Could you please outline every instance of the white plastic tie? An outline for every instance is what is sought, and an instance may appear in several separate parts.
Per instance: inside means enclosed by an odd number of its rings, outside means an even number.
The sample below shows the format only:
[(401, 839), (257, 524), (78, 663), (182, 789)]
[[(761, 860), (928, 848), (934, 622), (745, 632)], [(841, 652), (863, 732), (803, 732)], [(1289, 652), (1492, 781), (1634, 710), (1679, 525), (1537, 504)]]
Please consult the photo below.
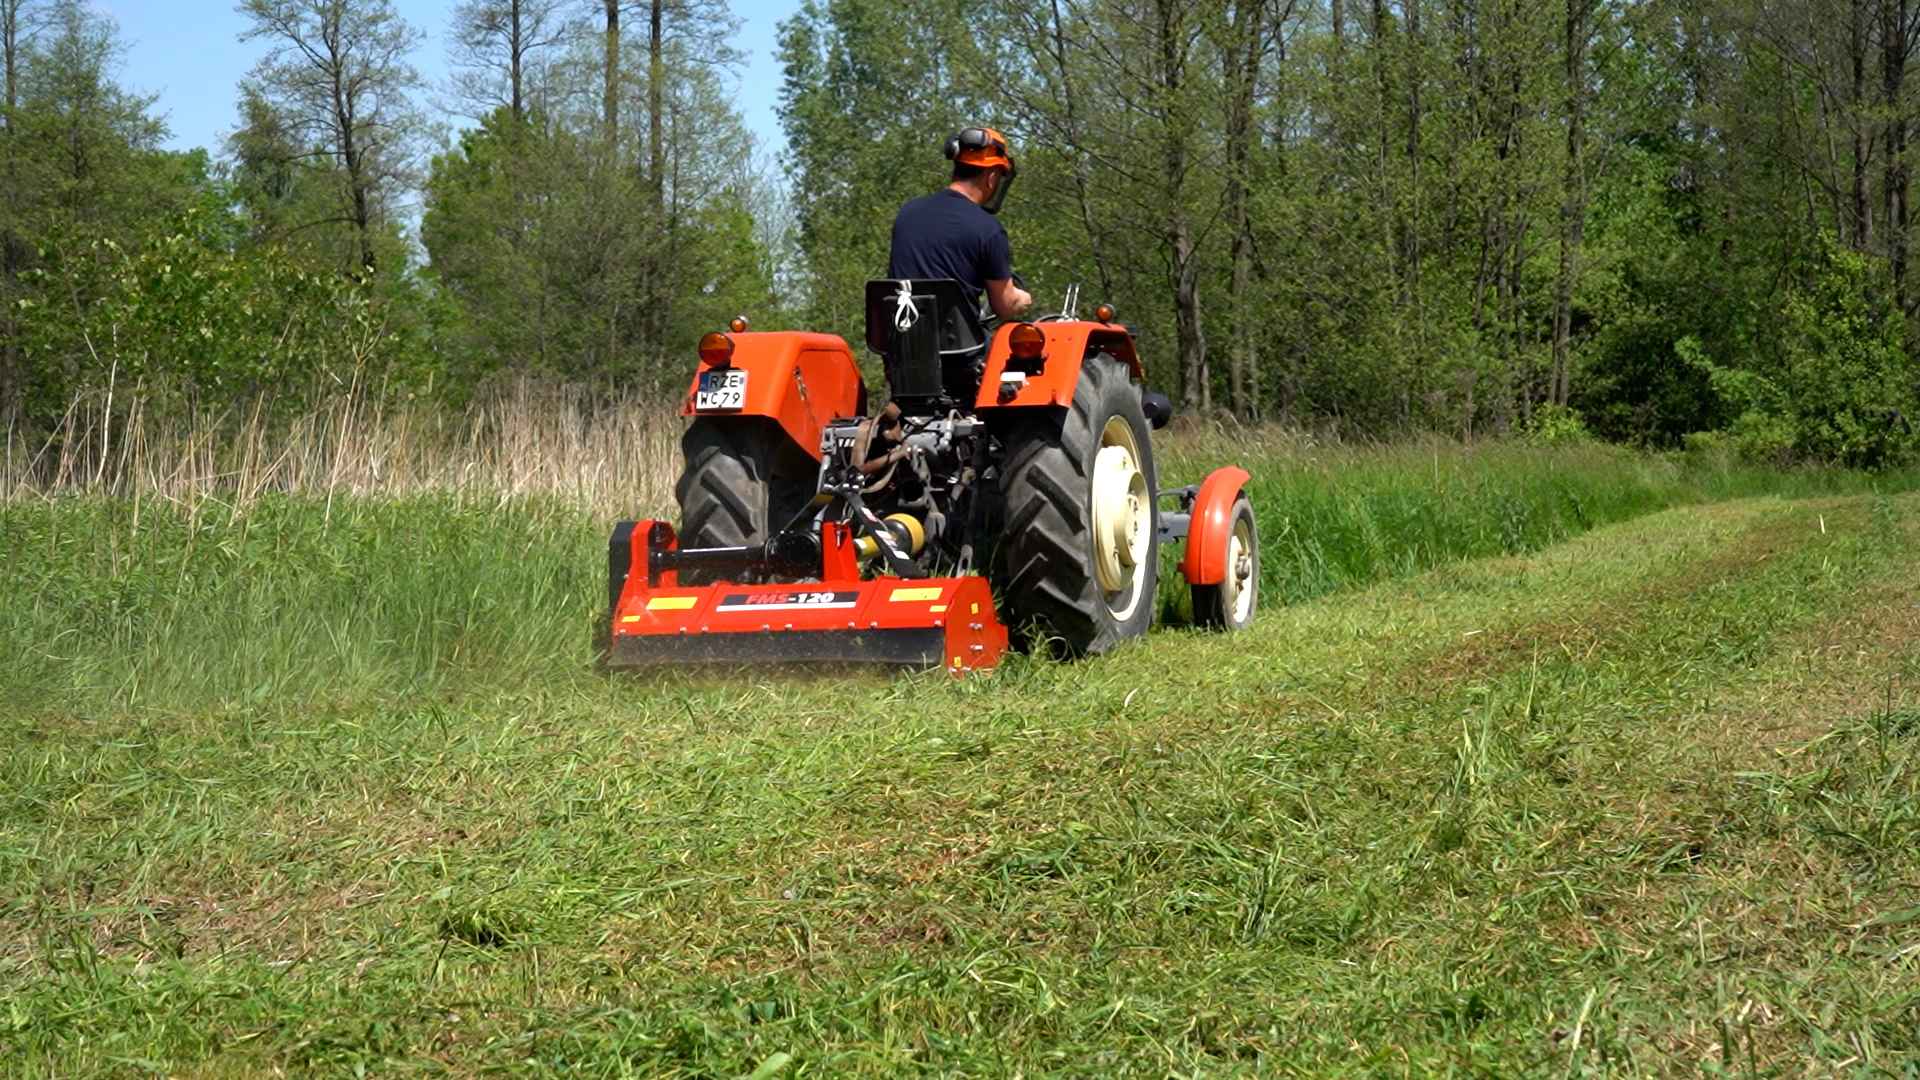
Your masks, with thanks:
[(896, 331), (905, 332), (917, 323), (920, 314), (914, 302), (910, 280), (901, 280), (895, 298), (896, 309), (894, 317), (894, 324)]

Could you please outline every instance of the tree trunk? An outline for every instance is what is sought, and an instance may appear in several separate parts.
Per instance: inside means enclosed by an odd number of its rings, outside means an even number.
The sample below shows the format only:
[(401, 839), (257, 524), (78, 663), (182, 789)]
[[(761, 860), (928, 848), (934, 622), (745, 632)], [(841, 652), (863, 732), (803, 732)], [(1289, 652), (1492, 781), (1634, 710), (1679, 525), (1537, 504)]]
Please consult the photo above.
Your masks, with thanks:
[(657, 215), (664, 210), (664, 188), (665, 166), (663, 107), (664, 95), (663, 12), (664, 0), (651, 0), (648, 47), (648, 101), (649, 115), (648, 138), (648, 179), (652, 209)]
[[(1523, 421), (1530, 419), (1533, 403), (1533, 374), (1525, 347), (1527, 340), (1523, 317), (1525, 236), (1529, 227), (1528, 204), (1520, 190), (1514, 190), (1511, 204), (1515, 220), (1509, 254), (1507, 323), (1511, 336), (1509, 370), (1515, 374), (1519, 390), (1519, 404)], [(1522, 64), (1516, 62), (1511, 65), (1507, 123), (1514, 160), (1523, 160), (1523, 128), (1521, 124), (1524, 96)]]
[(1406, 63), (1403, 75), (1407, 85), (1408, 119), (1406, 154), (1409, 176), (1406, 217), (1403, 228), (1404, 287), (1406, 304), (1412, 315), (1415, 344), (1412, 367), (1406, 385), (1421, 392), (1431, 366), (1428, 362), (1424, 315), (1422, 220), (1421, 212), (1423, 197), (1421, 136), (1423, 116), (1421, 89), (1424, 76), (1420, 0), (1404, 0), (1403, 7), (1406, 19)]
[(603, 86), (603, 123), (607, 145), (611, 153), (617, 150), (619, 131), (619, 84), (621, 44), (620, 39), (620, 0), (604, 0), (605, 26)]
[(1229, 74), (1229, 93), (1226, 134), (1227, 170), (1223, 207), (1231, 239), (1231, 272), (1229, 307), (1231, 315), (1229, 406), (1237, 417), (1250, 421), (1257, 417), (1258, 361), (1254, 351), (1250, 296), (1252, 252), (1250, 201), (1253, 117), (1264, 28), (1264, 3), (1237, 4), (1224, 67)]
[[(1096, 270), (1100, 277), (1102, 300), (1111, 300), (1114, 295), (1113, 281), (1104, 252), (1103, 231), (1097, 227), (1097, 219), (1092, 208), (1089, 154), (1073, 153), (1072, 175), (1082, 226), (1086, 233)], [(1067, 143), (1079, 151), (1082, 137), (1068, 54), (1067, 38), (1059, 0), (1051, 0), (1051, 54), (1059, 74)]]
[(12, 115), (18, 105), (18, 68), (21, 25), (25, 0), (0, 0), (0, 49), (3, 49), (6, 116), (5, 130), (10, 134), (13, 127)]
[(512, 115), (517, 122), (526, 119), (523, 89), (523, 56), (527, 47), (523, 23), (522, 0), (510, 0), (509, 11), (509, 60), (510, 104)]
[(1887, 241), (1896, 301), (1903, 314), (1910, 311), (1906, 278), (1909, 236), (1909, 175), (1906, 159), (1908, 124), (1903, 98), (1904, 74), (1908, 51), (1908, 0), (1882, 0), (1882, 79), (1883, 105), (1887, 111), (1886, 156), (1884, 163), (1884, 218), (1888, 232)]
[(1199, 262), (1184, 209), (1175, 213), (1169, 237), (1174, 252), (1176, 325), (1177, 344), (1182, 374), (1182, 406), (1190, 412), (1208, 412), (1212, 408), (1210, 380), (1198, 285)]
[(1378, 144), (1375, 149), (1379, 178), (1385, 194), (1387, 182), (1388, 147), (1390, 143), (1389, 118), (1391, 111), (1391, 91), (1385, 43), (1386, 33), (1386, 17), (1384, 0), (1371, 0), (1371, 45), (1374, 61), (1378, 98), (1376, 103)]
[(337, 53), (330, 57), (334, 118), (339, 138), (339, 151), (346, 171), (351, 203), (351, 216), (356, 232), (359, 260), (362, 269), (369, 278), (374, 274), (376, 262), (371, 233), (371, 209), (363, 150), (356, 139), (357, 109), (354, 98), (354, 89), (347, 81), (344, 65)]
[(1850, 119), (1853, 157), (1851, 179), (1852, 242), (1856, 251), (1867, 252), (1873, 244), (1873, 228), (1868, 176), (1871, 143), (1868, 137), (1866, 115), (1868, 107), (1867, 71), (1868, 35), (1866, 0), (1854, 0), (1851, 4), (1850, 49), (1852, 95)]
[(648, 53), (647, 205), (657, 242), (651, 245), (643, 270), (648, 309), (645, 325), (647, 350), (654, 356), (663, 355), (673, 297), (668, 283), (669, 267), (675, 265), (677, 241), (676, 215), (668, 214), (665, 193), (668, 167), (664, 139), (664, 36), (663, 19), (665, 0), (651, 0), (649, 10)]
[(1586, 57), (1589, 40), (1590, 0), (1566, 0), (1565, 55), (1567, 130), (1562, 193), (1559, 256), (1556, 279), (1551, 382), (1548, 399), (1555, 405), (1566, 406), (1570, 393), (1570, 364), (1571, 304), (1583, 239), (1586, 208), (1584, 161), (1584, 123), (1586, 104)]
[(342, 130), (342, 150), (351, 196), (351, 215), (356, 231), (360, 265), (367, 276), (371, 278), (376, 268), (376, 257), (373, 248), (371, 210), (365, 167), (364, 154), (357, 148), (350, 120)]
[(1198, 260), (1185, 200), (1185, 180), (1188, 168), (1188, 140), (1193, 134), (1185, 118), (1184, 81), (1187, 41), (1186, 0), (1156, 0), (1161, 91), (1164, 95), (1162, 151), (1167, 209), (1166, 236), (1171, 249), (1178, 357), (1183, 405), (1191, 412), (1211, 409), (1210, 385), (1198, 287)]
[(5, 159), (5, 187), (0, 196), (6, 207), (4, 220), (0, 220), (0, 305), (0, 437), (10, 436), (18, 417), (24, 382), (12, 293), (24, 256), (14, 228), (20, 197), (13, 141), (15, 135), (14, 114), (18, 106), (18, 63), (23, 0), (0, 0), (0, 50), (3, 54), (5, 106), (4, 126), (0, 126), (0, 153)]

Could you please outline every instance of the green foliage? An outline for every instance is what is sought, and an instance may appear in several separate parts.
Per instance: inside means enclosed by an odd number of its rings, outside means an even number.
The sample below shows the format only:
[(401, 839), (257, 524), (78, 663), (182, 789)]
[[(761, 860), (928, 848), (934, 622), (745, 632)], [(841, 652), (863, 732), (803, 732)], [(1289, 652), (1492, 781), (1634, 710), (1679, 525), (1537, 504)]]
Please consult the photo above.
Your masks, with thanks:
[[(1884, 55), (1890, 22), (1866, 19), (1858, 41), (1801, 0), (1757, 16), (1735, 2), (1499, 6), (1471, 16), (1418, 4), (1343, 6), (1104, 0), (1035, 5), (949, 0), (902, 9), (876, 0), (810, 0), (780, 26), (782, 176), (775, 178), (730, 99), (732, 16), (714, 0), (662, 3), (659, 37), (630, 17), (616, 45), (597, 7), (572, 20), (559, 0), (455, 8), (456, 97), (482, 114), (420, 169), (413, 49), (421, 38), (389, 0), (247, 0), (248, 36), (267, 53), (237, 94), (238, 122), (223, 159), (163, 152), (156, 102), (117, 85), (115, 28), (82, 0), (10, 0), (29, 28), (7, 55), (10, 101), (0, 133), (0, 416), (37, 438), (64, 416), (70, 395), (130, 380), (161, 409), (308, 402), (317, 385), (423, 387), (456, 404), (498, 377), (532, 373), (665, 395), (678, 391), (692, 340), (737, 313), (764, 329), (799, 327), (859, 336), (862, 281), (882, 272), (895, 208), (945, 181), (940, 141), (962, 123), (991, 122), (1012, 134), (1022, 173), (1004, 215), (1019, 267), (1047, 311), (1076, 282), (1137, 330), (1149, 383), (1179, 391), (1184, 407), (1370, 435), (1406, 430), (1608, 440), (1666, 449), (1705, 432), (1766, 460), (1886, 466), (1916, 450), (1912, 259), (1905, 151), (1913, 95), (1840, 78)], [(424, 206), (417, 248), (402, 212), (416, 189)]]
[(1701, 211), (1699, 192), (1675, 189), (1669, 180), (1679, 158), (1673, 147), (1649, 141), (1624, 148), (1621, 165), (1597, 184), (1587, 233), (1590, 267), (1586, 304), (1594, 326), (1572, 401), (1600, 437), (1643, 445), (1673, 448), (1689, 433), (1717, 428), (1732, 419), (1701, 366), (1686, 362), (1678, 350), (1684, 338), (1724, 343), (1729, 355), (1744, 355), (1756, 332), (1757, 305), (1728, 301), (1767, 284), (1749, 277), (1753, 270), (1715, 257), (1716, 238), (1688, 227)]
[(1920, 411), (1913, 366), (1904, 347), (1906, 321), (1888, 302), (1884, 267), (1824, 236), (1816, 248), (1797, 264), (1769, 339), (1745, 365), (1715, 363), (1692, 338), (1681, 341), (1681, 357), (1708, 372), (1713, 388), (1736, 413), (1729, 435), (1739, 450), (1759, 460), (1786, 462), (1809, 460), (1840, 462), (1853, 467), (1882, 467), (1907, 461), (1920, 446), (1913, 424)]
[(688, 156), (669, 189), (658, 193), (630, 161), (613, 154), (584, 116), (535, 110), (524, 119), (501, 107), (430, 163), (421, 233), (433, 279), (451, 299), (460, 321), (452, 328), (463, 360), (457, 379), (466, 385), (500, 371), (548, 373), (598, 382), (638, 383), (663, 390), (684, 378), (691, 342), (736, 314), (749, 313), (760, 326), (780, 324), (765, 238), (755, 229), (753, 184), (744, 155), (750, 144), (731, 109), (717, 99), (710, 76), (687, 73), (676, 86), (676, 108), (693, 115), (668, 126), (675, 157)]
[(187, 212), (169, 230), (128, 247), (110, 238), (97, 238), (84, 247), (51, 249), (40, 266), (25, 275), (36, 295), (23, 301), (19, 328), (36, 395), (28, 403), (38, 415), (57, 411), (74, 395), (123, 387), (123, 403), (136, 400), (159, 417), (245, 401), (288, 416), (341, 391), (403, 390), (423, 383), (431, 373), (424, 353), (388, 321), (396, 301), (379, 297), (375, 285), (307, 269), (278, 248), (231, 248), (232, 221), (215, 209), (200, 208)]
[(1528, 443), (1539, 446), (1557, 446), (1593, 442), (1593, 436), (1581, 415), (1569, 406), (1546, 403), (1536, 406), (1522, 429), (1522, 438)]
[(467, 357), (469, 378), (508, 369), (594, 375), (609, 359), (595, 350), (606, 331), (594, 310), (593, 286), (612, 286), (627, 269), (634, 238), (621, 226), (630, 216), (606, 211), (633, 196), (633, 183), (623, 170), (608, 170), (597, 163), (591, 145), (563, 131), (521, 121), (499, 109), (478, 128), (461, 134), (458, 146), (434, 158), (428, 175), (422, 233), (433, 276), (463, 314), (461, 350)]

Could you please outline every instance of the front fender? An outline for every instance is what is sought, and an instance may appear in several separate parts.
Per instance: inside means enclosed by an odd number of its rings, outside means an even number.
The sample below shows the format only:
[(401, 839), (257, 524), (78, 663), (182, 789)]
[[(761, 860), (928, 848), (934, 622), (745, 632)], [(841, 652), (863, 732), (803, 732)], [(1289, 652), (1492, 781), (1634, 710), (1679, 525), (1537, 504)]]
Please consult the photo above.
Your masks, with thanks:
[(1181, 571), (1190, 585), (1217, 585), (1226, 579), (1229, 544), (1233, 527), (1233, 509), (1250, 477), (1248, 471), (1235, 466), (1223, 466), (1212, 471), (1201, 484), (1194, 501)]

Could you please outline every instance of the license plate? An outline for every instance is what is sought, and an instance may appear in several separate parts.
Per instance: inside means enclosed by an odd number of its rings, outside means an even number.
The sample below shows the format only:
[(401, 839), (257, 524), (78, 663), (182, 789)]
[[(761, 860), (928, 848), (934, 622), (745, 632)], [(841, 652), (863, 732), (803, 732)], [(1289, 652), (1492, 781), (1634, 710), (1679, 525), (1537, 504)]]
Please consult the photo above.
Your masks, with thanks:
[(747, 382), (747, 371), (729, 368), (700, 372), (695, 403), (695, 410), (739, 409), (744, 407)]

